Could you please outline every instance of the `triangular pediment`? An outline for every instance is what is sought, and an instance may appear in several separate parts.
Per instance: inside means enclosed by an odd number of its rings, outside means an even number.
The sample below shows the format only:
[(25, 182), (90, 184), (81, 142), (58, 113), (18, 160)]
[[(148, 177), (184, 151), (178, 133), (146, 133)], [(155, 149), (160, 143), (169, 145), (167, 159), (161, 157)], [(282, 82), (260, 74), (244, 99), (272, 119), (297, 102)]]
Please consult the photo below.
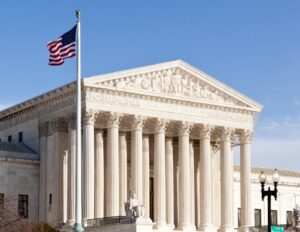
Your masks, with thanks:
[(229, 87), (190, 65), (182, 61), (175, 61), (166, 63), (138, 68), (125, 71), (102, 75), (84, 79), (84, 84), (94, 86), (103, 87), (117, 90), (134, 92), (144, 94), (149, 94), (157, 96), (177, 98), (206, 103), (209, 104), (215, 104), (227, 106), (232, 106), (244, 108), (255, 111), (261, 111), (262, 106), (249, 98), (241, 94)]

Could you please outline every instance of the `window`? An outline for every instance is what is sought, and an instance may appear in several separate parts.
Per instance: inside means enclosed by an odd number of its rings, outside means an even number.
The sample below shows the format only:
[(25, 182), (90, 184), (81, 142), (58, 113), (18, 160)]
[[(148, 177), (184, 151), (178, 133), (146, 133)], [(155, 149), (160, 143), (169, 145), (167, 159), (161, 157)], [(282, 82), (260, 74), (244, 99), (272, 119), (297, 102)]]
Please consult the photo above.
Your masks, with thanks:
[(20, 143), (24, 142), (23, 141), (23, 132), (19, 132), (18, 137), (19, 144)]
[(271, 224), (273, 225), (277, 225), (277, 210), (271, 210)]
[(2, 193), (0, 193), (0, 209), (4, 209), (4, 194)]
[(290, 226), (292, 225), (293, 220), (293, 216), (292, 211), (287, 211), (286, 214), (286, 222), (287, 220), (286, 224)]
[(8, 142), (12, 142), (12, 135), (9, 135), (8, 138)]
[(254, 212), (255, 223), (255, 227), (261, 227), (261, 209), (255, 209)]
[(19, 216), (21, 216), (23, 218), (28, 218), (28, 195), (19, 194), (18, 197), (18, 210)]
[(238, 208), (238, 227), (242, 226), (241, 225), (241, 208)]

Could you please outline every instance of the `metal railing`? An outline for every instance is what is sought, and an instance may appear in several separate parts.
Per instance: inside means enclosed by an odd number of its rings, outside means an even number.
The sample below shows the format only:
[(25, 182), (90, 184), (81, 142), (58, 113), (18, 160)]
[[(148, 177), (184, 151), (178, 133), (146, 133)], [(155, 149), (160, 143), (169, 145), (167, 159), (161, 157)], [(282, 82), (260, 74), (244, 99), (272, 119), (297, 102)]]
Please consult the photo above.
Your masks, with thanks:
[(109, 217), (99, 218), (91, 219), (87, 220), (87, 227), (103, 227), (115, 225), (122, 224), (131, 224), (135, 222), (135, 220), (133, 219), (128, 219), (127, 217), (125, 221), (125, 216), (115, 216), (113, 217)]

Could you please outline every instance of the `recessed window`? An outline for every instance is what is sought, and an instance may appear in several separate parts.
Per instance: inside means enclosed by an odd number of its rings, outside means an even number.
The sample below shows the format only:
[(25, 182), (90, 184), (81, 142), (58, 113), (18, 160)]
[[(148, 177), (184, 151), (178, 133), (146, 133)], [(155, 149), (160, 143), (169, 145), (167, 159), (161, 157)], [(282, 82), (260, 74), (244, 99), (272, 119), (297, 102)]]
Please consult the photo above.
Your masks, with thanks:
[(4, 209), (4, 193), (0, 193), (0, 209)]
[(22, 143), (23, 141), (23, 132), (21, 131), (20, 133), (19, 131), (18, 138), (19, 143)]
[(255, 227), (261, 227), (261, 209), (255, 209), (254, 212), (255, 223)]
[(51, 207), (52, 203), (52, 194), (49, 194), (49, 204)]
[(293, 216), (292, 211), (287, 211), (286, 214), (287, 225), (291, 226), (293, 222)]
[(241, 208), (238, 208), (238, 227), (242, 226), (241, 225)]
[(24, 218), (28, 218), (28, 195), (19, 194), (18, 197), (18, 212), (20, 217)]
[(8, 138), (8, 142), (12, 142), (12, 135), (9, 135)]
[(277, 225), (277, 210), (271, 210), (271, 221), (272, 225)]

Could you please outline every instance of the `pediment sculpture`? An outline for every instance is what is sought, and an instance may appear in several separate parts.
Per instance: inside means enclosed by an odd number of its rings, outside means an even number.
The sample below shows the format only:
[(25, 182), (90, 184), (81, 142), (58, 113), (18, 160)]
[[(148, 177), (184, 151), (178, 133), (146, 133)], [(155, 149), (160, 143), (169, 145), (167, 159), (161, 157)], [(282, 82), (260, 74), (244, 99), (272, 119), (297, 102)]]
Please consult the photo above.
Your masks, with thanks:
[(161, 94), (164, 95), (172, 95), (182, 97), (192, 97), (211, 101), (216, 102), (223, 102), (228, 104), (235, 105), (246, 106), (245, 104), (224, 93), (206, 82), (200, 78), (192, 75), (189, 73), (179, 68), (170, 68), (168, 69), (162, 70), (140, 74), (128, 76), (129, 77), (118, 78), (96, 83), (99, 85), (110, 86), (119, 89), (138, 90)]

